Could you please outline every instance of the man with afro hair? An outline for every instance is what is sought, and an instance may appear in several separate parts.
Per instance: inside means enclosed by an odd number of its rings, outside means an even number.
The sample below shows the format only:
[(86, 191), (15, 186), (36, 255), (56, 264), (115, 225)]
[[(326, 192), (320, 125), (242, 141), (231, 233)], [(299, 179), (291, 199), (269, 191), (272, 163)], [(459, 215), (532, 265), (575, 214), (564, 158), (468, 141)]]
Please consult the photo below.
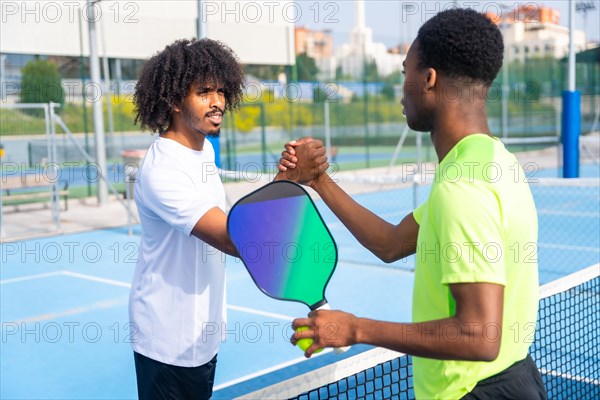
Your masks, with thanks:
[[(207, 137), (218, 135), (225, 112), (236, 109), (242, 99), (244, 76), (241, 66), (230, 48), (214, 40), (177, 40), (145, 63), (135, 90), (136, 122), (159, 135), (148, 150), (138, 173), (134, 193), (142, 230), (138, 260), (131, 287), (129, 308), (139, 399), (207, 399), (211, 397), (219, 346), (225, 331), (225, 265), (223, 253), (236, 256), (236, 251), (227, 233), (225, 192), (215, 164), (215, 152)], [(275, 178), (308, 181), (328, 167), (323, 144), (317, 140), (300, 147), (306, 162), (293, 177), (281, 172)]]
[[(405, 82), (402, 105), (409, 127), (416, 131), (429, 132), (439, 160), (429, 198), (397, 225), (388, 222), (361, 206), (339, 188), (325, 172), (310, 184), (362, 245), (386, 262), (392, 262), (416, 253), (413, 298), (412, 323), (385, 322), (362, 318), (340, 311), (317, 311), (294, 321), (293, 327), (308, 325), (309, 329), (293, 334), (292, 343), (306, 337), (315, 339), (305, 354), (308, 358), (321, 347), (339, 347), (362, 343), (384, 347), (414, 356), (414, 390), (417, 399), (545, 399), (546, 395), (539, 372), (528, 352), (534, 334), (538, 304), (538, 274), (535, 248), (537, 241), (537, 216), (533, 199), (522, 169), (517, 160), (491, 132), (487, 122), (486, 101), (488, 90), (502, 65), (503, 39), (497, 26), (484, 15), (469, 9), (452, 9), (437, 14), (421, 27), (404, 63)], [(302, 158), (293, 144), (287, 144), (279, 170), (290, 170)]]

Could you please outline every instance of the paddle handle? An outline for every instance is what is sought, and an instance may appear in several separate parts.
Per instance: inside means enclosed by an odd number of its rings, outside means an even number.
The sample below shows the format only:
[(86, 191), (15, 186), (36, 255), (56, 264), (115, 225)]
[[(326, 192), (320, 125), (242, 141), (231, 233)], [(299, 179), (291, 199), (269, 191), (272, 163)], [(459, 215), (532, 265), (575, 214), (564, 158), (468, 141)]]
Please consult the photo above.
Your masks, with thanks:
[[(342, 354), (348, 351), (351, 347), (352, 346), (344, 346), (346, 347), (333, 348), (334, 353), (338, 354)], [(331, 310), (331, 305), (330, 307), (329, 303), (326, 303), (316, 309), (317, 310)]]

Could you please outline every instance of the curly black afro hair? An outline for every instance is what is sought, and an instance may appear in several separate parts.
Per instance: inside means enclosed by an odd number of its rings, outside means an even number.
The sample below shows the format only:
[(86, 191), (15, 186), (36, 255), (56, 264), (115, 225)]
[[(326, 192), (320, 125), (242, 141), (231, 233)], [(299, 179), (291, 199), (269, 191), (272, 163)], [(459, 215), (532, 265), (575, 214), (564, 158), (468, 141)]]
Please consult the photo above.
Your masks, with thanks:
[(426, 22), (419, 30), (416, 40), (419, 46), (420, 68), (433, 68), (454, 79), (467, 79), (475, 83), (481, 83), (490, 86), (500, 70), (503, 61), (504, 45), (501, 33), (497, 26), (484, 15), (470, 9), (451, 9), (439, 13)]
[(244, 75), (242, 67), (232, 50), (223, 43), (213, 40), (203, 38), (199, 40), (179, 40), (169, 45), (162, 51), (150, 58), (144, 65), (135, 89), (134, 99), (136, 116), (135, 123), (141, 121), (141, 128), (148, 128), (154, 132), (164, 132), (170, 124), (172, 108), (182, 103), (194, 83), (205, 84), (218, 84), (223, 86), (225, 92), (226, 110), (236, 109), (241, 101), (243, 93)]

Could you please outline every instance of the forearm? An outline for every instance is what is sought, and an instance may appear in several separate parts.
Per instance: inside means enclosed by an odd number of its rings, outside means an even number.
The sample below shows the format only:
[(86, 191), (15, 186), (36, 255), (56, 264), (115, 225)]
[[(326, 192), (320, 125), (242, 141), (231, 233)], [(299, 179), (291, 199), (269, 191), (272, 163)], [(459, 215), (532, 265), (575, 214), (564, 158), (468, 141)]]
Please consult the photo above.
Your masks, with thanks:
[(497, 357), (501, 338), (501, 324), (483, 324), (475, 322), (471, 323), (462, 321), (455, 317), (420, 323), (394, 323), (358, 318), (356, 322), (356, 339), (358, 343), (364, 343), (387, 348), (404, 353), (427, 358), (454, 360), (481, 361), (492, 361)]
[(227, 215), (216, 206), (205, 213), (197, 222), (192, 231), (192, 235), (218, 250), (232, 256), (239, 257), (238, 253), (227, 231)]
[(358, 203), (335, 183), (327, 174), (323, 174), (319, 179), (313, 182), (312, 187), (320, 196), (326, 204), (362, 245), (385, 262), (391, 262), (402, 258), (414, 253), (416, 242), (416, 237), (413, 243), (404, 243), (396, 232), (396, 226), (386, 221)]
[(215, 247), (219, 250), (228, 255), (239, 258), (239, 254), (237, 250), (229, 238), (228, 236), (226, 239), (216, 245)]
[[(320, 196), (326, 204), (358, 240), (362, 245), (379, 257), (382, 252), (382, 243), (390, 236), (393, 225), (383, 220), (355, 201), (346, 193), (331, 179), (327, 173), (324, 173), (313, 181), (311, 186)], [(289, 174), (295, 174), (294, 170), (289, 171), (280, 172), (274, 177), (274, 181), (287, 179), (294, 180), (294, 176), (289, 176)], [(374, 227), (376, 229), (364, 229), (364, 226)]]
[(237, 250), (228, 235), (210, 235), (203, 234), (193, 231), (192, 234), (198, 238), (204, 241), (207, 245), (211, 246), (220, 251), (230, 256), (239, 257)]

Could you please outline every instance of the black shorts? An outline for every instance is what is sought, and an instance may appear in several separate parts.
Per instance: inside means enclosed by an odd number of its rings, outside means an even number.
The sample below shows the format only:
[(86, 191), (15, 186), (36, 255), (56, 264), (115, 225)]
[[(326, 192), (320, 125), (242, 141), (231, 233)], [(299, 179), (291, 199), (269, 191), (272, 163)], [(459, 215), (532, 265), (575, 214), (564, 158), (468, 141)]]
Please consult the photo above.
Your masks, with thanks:
[(184, 399), (207, 400), (211, 398), (215, 374), (215, 369), (217, 361), (217, 356), (207, 363), (197, 367), (182, 367), (165, 364), (146, 357), (138, 353), (134, 352), (134, 356), (137, 380), (138, 396), (140, 400), (157, 399)]
[(525, 359), (520, 361), (503, 371), (479, 382), (472, 391), (462, 398), (469, 400), (497, 400), (501, 399), (536, 400), (547, 400), (547, 395), (540, 374), (532, 358), (528, 355)]

